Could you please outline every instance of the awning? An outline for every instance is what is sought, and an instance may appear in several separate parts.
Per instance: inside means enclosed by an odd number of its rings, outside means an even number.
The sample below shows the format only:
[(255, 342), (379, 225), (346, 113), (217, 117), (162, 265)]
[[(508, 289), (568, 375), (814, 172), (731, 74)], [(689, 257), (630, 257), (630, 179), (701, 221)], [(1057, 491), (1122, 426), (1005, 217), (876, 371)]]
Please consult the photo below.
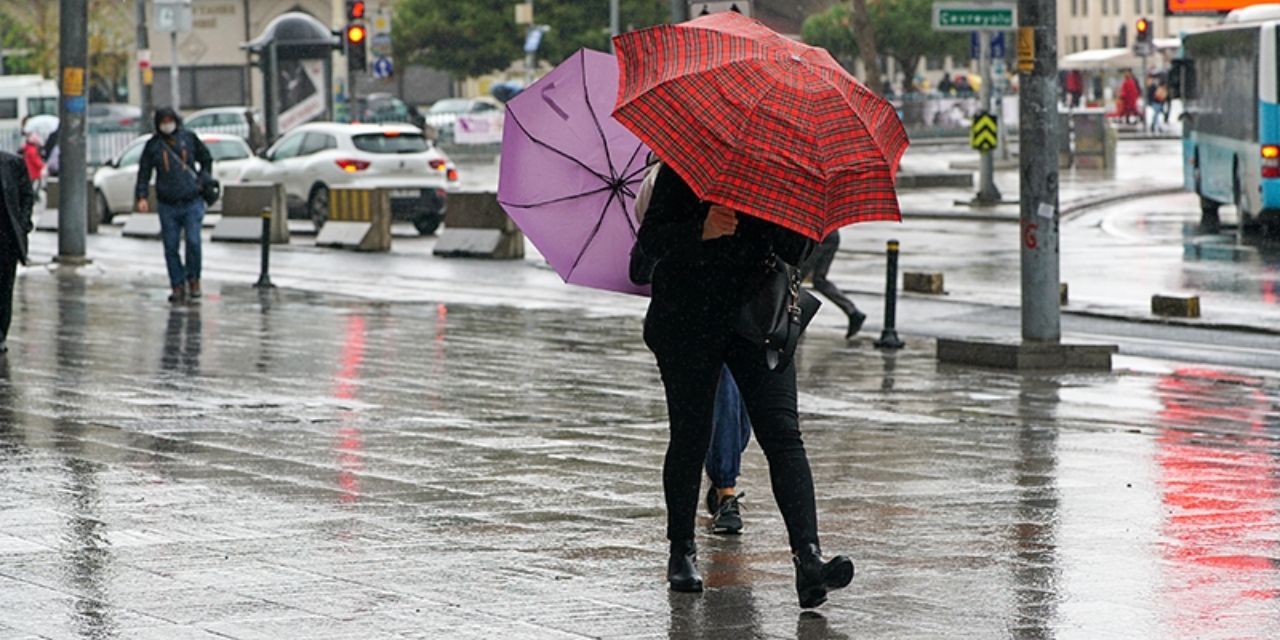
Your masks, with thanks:
[[(1091, 49), (1070, 54), (1062, 58), (1059, 65), (1059, 69), (1099, 70), (1097, 69), (1112, 70), (1131, 69), (1137, 72), (1142, 66), (1142, 60), (1129, 48), (1110, 48), (1106, 49)], [(1153, 44), (1157, 54), (1148, 57), (1148, 65), (1155, 67), (1162, 67), (1164, 63), (1157, 58), (1158, 54), (1176, 49), (1181, 45), (1178, 38), (1156, 39)]]

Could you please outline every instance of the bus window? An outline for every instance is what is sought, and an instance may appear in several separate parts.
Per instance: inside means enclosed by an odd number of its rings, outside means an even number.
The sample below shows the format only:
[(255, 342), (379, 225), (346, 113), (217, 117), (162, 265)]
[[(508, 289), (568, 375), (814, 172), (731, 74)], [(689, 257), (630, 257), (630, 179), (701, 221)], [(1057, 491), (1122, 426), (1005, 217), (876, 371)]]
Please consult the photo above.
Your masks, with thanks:
[(0, 119), (14, 119), (18, 118), (18, 99), (0, 99)]
[(51, 97), (34, 97), (28, 99), (27, 103), (28, 111), (28, 115), (57, 115), (57, 98)]

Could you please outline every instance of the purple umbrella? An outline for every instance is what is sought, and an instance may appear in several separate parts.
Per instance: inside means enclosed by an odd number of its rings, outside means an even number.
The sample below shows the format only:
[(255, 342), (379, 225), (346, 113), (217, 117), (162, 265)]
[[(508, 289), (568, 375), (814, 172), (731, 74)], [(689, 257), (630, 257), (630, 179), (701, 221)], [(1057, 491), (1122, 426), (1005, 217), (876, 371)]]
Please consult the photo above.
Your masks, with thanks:
[(618, 66), (614, 56), (583, 48), (507, 104), (497, 200), (565, 282), (611, 291), (647, 295), (649, 288), (633, 285), (628, 278), (629, 254), (639, 228), (633, 212), (635, 192), (645, 175), (648, 150), (638, 138), (610, 116), (618, 93)]

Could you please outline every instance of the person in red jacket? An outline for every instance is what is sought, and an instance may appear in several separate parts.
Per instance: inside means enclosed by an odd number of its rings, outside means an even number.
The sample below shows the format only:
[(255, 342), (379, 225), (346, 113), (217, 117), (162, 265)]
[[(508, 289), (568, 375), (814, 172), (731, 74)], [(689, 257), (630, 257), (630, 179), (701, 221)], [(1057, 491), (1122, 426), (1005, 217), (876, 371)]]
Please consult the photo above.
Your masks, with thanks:
[(1119, 116), (1127, 123), (1131, 123), (1131, 118), (1136, 117), (1141, 121), (1142, 115), (1138, 107), (1138, 101), (1141, 96), (1141, 89), (1131, 71), (1126, 70), (1119, 91)]
[(45, 164), (41, 156), (41, 142), (39, 136), (34, 133), (30, 133), (27, 137), (22, 149), (22, 155), (26, 165), (28, 176), (33, 184), (41, 179), (45, 166)]

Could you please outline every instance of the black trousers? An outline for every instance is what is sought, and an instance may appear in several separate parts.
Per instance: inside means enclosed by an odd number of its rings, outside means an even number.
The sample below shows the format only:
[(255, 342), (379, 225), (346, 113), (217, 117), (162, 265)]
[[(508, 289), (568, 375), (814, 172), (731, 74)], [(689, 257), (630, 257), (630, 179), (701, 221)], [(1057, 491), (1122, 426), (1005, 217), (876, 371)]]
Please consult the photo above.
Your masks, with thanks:
[(6, 339), (11, 322), (12, 314), (12, 301), (18, 261), (16, 251), (11, 251), (5, 238), (0, 237), (0, 343)]
[(806, 275), (812, 274), (813, 288), (837, 306), (847, 316), (852, 316), (859, 312), (855, 303), (842, 292), (839, 287), (830, 281), (827, 277), (839, 247), (839, 233), (832, 233), (826, 240), (817, 246), (805, 266)]
[(814, 486), (798, 422), (796, 374), (793, 363), (781, 370), (771, 372), (765, 365), (763, 351), (732, 335), (686, 343), (683, 348), (659, 348), (655, 350), (666, 393), (670, 423), (670, 440), (664, 462), (663, 479), (667, 510), (667, 538), (673, 541), (693, 539), (698, 506), (702, 469), (711, 436), (713, 408), (722, 364), (727, 364), (738, 384), (759, 444), (767, 457), (774, 497), (785, 521), (792, 550), (818, 541)]

